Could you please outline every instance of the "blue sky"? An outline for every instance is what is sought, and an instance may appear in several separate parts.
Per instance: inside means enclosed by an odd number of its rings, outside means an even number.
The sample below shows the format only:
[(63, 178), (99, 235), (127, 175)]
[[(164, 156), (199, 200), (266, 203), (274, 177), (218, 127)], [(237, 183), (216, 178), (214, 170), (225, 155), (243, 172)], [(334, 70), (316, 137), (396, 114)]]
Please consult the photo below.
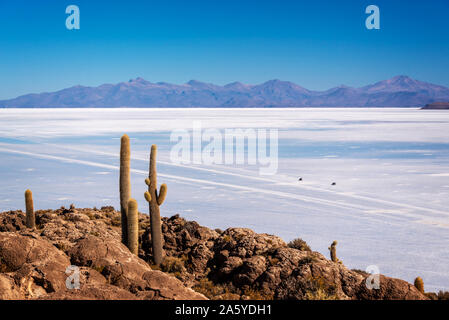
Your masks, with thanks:
[[(153, 82), (184, 83), (192, 79), (220, 84), (236, 81), (253, 84), (276, 78), (291, 81), (310, 89), (321, 90), (342, 84), (353, 86), (360, 86), (402, 74), (421, 80), (449, 86), (449, 30), (447, 23), (449, 12), (449, 0), (410, 1), (396, 0), (349, 1), (300, 1), (228, 0), (224, 1), (172, 0), (157, 1), (145, 0), (110, 1), (78, 0), (60, 1), (1, 0), (0, 5), (0, 99), (12, 98), (22, 94), (57, 90), (79, 84), (92, 86), (125, 81), (139, 76)], [(365, 26), (365, 7), (371, 4), (379, 6), (381, 14), (381, 30), (367, 30)], [(81, 29), (69, 31), (65, 26), (66, 17), (65, 8), (72, 4), (78, 5), (81, 12)]]

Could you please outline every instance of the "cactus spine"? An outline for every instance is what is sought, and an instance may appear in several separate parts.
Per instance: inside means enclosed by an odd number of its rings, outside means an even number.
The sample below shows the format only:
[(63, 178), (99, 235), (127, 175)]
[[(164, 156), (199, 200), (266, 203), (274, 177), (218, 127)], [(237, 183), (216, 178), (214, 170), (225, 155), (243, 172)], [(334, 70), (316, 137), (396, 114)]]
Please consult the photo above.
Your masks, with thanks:
[(131, 192), (130, 173), (130, 142), (129, 138), (126, 134), (121, 137), (120, 162), (120, 206), (121, 218), (122, 240), (123, 244), (127, 245), (128, 237), (127, 231), (128, 226), (127, 222), (128, 200), (129, 202)]
[(330, 247), (328, 248), (330, 251), (331, 260), (334, 262), (338, 263), (342, 263), (341, 262), (337, 257), (336, 250), (337, 241), (333, 241)]
[(34, 210), (33, 199), (31, 190), (26, 190), (25, 194), (26, 214), (26, 226), (29, 228), (35, 228), (35, 215)]
[(145, 198), (149, 203), (151, 233), (153, 254), (153, 260), (156, 265), (160, 265), (162, 261), (163, 253), (162, 240), (162, 236), (160, 212), (159, 206), (162, 205), (166, 197), (167, 191), (167, 186), (164, 184), (161, 185), (159, 193), (157, 191), (157, 175), (156, 166), (157, 146), (153, 144), (151, 148), (149, 171), (149, 177), (144, 181), (148, 186), (148, 190), (145, 194)]
[(423, 279), (421, 277), (417, 277), (414, 282), (414, 286), (423, 294), (424, 294), (424, 286)]
[(138, 205), (136, 199), (130, 199), (128, 203), (127, 221), (128, 225), (127, 224), (128, 232), (128, 240), (127, 245), (129, 249), (133, 254), (138, 255), (139, 244), (138, 241), (139, 226), (138, 209)]

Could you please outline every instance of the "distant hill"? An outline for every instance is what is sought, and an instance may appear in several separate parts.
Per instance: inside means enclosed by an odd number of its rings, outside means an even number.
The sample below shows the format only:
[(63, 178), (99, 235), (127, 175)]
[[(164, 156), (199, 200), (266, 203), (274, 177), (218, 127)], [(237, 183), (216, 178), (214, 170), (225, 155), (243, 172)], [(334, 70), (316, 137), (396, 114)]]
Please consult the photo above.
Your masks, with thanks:
[(55, 108), (62, 107), (67, 108), (134, 107), (139, 108), (164, 107), (220, 107), (224, 108), (239, 107), (395, 107), (420, 107), (436, 101), (449, 101), (449, 88), (412, 79), (406, 76), (398, 76), (391, 79), (378, 82), (374, 84), (359, 88), (340, 86), (324, 91), (311, 91), (291, 82), (276, 80), (271, 80), (258, 85), (249, 85), (236, 82), (223, 86), (200, 82), (193, 80), (181, 85), (160, 82), (152, 83), (140, 78), (116, 84), (106, 84), (96, 87), (77, 86), (51, 93), (30, 94), (9, 100), (0, 101), (0, 107), (7, 108), (37, 108), (46, 107)]
[(428, 104), (421, 109), (437, 109), (435, 110), (449, 109), (449, 102), (436, 102)]

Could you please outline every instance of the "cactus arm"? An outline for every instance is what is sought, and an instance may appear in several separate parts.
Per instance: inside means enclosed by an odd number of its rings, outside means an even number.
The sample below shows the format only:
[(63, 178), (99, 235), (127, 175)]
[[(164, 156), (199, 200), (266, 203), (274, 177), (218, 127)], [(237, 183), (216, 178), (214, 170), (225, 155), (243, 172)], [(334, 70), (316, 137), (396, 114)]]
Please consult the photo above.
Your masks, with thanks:
[(145, 200), (146, 198), (146, 201), (150, 203), (152, 199), (151, 195), (147, 190), (144, 194)]
[(160, 210), (159, 208), (157, 190), (157, 175), (156, 166), (157, 146), (152, 144), (150, 156), (149, 171), (149, 175), (148, 179), (149, 181), (148, 192), (151, 197), (149, 204), (150, 221), (153, 256), (154, 264), (159, 265), (162, 263), (163, 255), (163, 240), (161, 226)]
[(160, 191), (157, 197), (157, 203), (159, 206), (163, 204), (165, 200), (167, 193), (167, 186), (166, 184), (162, 184), (160, 188)]

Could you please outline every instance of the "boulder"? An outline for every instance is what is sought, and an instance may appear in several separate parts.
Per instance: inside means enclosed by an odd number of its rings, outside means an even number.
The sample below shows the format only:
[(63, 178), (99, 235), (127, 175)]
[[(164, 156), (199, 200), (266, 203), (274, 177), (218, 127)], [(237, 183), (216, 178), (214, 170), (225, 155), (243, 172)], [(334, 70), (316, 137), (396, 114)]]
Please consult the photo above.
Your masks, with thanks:
[(251, 257), (255, 255), (260, 255), (274, 249), (281, 247), (285, 247), (286, 243), (280, 238), (276, 236), (265, 234), (256, 234), (253, 230), (245, 228), (230, 228), (223, 232), (217, 240), (216, 246), (218, 250), (228, 250), (231, 256), (238, 256), (242, 258)]
[(411, 284), (403, 280), (392, 278), (386, 277), (380, 274), (380, 289), (368, 289), (365, 283), (366, 278), (360, 284), (357, 291), (355, 295), (357, 299), (368, 300), (423, 300), (428, 298), (420, 292), (419, 292), (417, 288)]
[(181, 281), (167, 274), (157, 271), (153, 271), (147, 263), (130, 252), (127, 247), (118, 241), (109, 239), (103, 239), (93, 236), (89, 236), (78, 241), (76, 245), (70, 249), (68, 253), (73, 264), (79, 266), (84, 266), (95, 269), (103, 275), (109, 283), (136, 294), (140, 297), (151, 297), (151, 299), (204, 299), (204, 296), (189, 289), (184, 286)]
[(66, 288), (65, 282), (67, 277), (65, 272), (67, 267), (71, 265), (69, 258), (62, 252), (48, 242), (42, 239), (34, 233), (30, 232), (14, 233), (8, 232), (0, 233), (0, 260), (2, 272), (7, 273), (13, 278), (24, 298), (34, 298), (39, 296)]

